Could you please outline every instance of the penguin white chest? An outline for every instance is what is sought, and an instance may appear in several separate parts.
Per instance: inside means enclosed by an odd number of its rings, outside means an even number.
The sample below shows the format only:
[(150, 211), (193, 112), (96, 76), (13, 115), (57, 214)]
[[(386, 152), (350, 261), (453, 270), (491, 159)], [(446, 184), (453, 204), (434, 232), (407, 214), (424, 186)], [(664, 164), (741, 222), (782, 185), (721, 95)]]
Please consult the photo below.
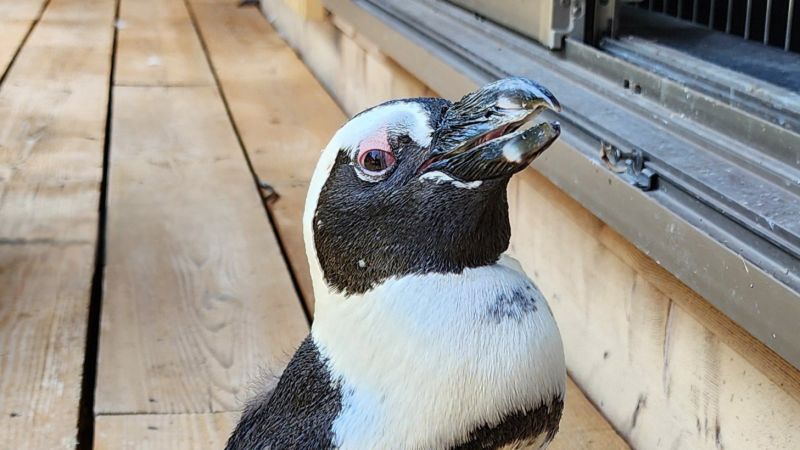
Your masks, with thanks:
[(317, 299), (317, 318), (312, 329), (312, 336), (327, 364), (332, 378), (341, 384), (342, 407), (333, 424), (334, 444), (342, 449), (381, 448), (425, 449), (448, 448), (465, 442), (476, 428), (497, 425), (506, 415), (533, 410), (563, 396), (565, 385), (565, 369), (562, 343), (557, 327), (545, 299), (513, 260), (504, 256), (497, 264), (464, 270), (461, 274), (424, 274), (390, 279), (364, 294), (346, 297), (333, 295)]

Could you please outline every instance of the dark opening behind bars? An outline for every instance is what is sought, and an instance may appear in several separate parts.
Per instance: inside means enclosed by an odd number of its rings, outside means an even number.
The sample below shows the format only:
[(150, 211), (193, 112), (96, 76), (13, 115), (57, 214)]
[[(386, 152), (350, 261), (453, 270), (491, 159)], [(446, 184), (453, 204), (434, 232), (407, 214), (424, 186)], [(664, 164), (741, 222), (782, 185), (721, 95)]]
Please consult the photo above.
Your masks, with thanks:
[(644, 0), (638, 4), (641, 8), (705, 26), (714, 30), (726, 33), (796, 53), (800, 53), (800, 18), (795, 4), (798, 0)]

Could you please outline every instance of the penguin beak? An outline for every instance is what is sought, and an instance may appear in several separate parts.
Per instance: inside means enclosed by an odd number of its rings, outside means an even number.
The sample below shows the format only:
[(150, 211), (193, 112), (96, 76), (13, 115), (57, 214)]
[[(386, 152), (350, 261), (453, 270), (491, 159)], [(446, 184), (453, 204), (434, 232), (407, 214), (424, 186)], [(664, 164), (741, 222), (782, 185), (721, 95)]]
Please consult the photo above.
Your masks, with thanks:
[(561, 132), (558, 122), (544, 122), (522, 130), (523, 125), (530, 124), (538, 114), (547, 109), (559, 112), (561, 108), (559, 102), (548, 90), (529, 79), (515, 77), (503, 79), (487, 85), (467, 95), (449, 108), (434, 136), (429, 159), (420, 168), (419, 173), (439, 171), (464, 182), (509, 177), (523, 169), (552, 144)]

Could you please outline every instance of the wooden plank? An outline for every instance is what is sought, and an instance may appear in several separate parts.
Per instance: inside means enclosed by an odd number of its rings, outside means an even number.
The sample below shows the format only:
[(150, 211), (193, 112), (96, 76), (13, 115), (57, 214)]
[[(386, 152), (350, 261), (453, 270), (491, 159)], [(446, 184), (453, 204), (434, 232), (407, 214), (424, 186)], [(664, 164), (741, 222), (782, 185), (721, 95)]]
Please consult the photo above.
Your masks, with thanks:
[(302, 234), (302, 216), (306, 190), (320, 151), (345, 120), (345, 116), (318, 82), (293, 52), (277, 35), (257, 9), (249, 8), (238, 8), (233, 4), (220, 4), (193, 2), (192, 6), (198, 21), (199, 29), (207, 44), (211, 58), (238, 129), (260, 180), (272, 186), (280, 197), (270, 207), (293, 270), (298, 280), (308, 308), (313, 311), (313, 294)]
[(214, 81), (201, 45), (193, 26), (184, 2), (180, 0), (126, 0), (121, 2), (118, 41), (118, 54), (115, 78), (115, 85), (153, 85), (162, 86), (213, 85)]
[(609, 227), (605, 226), (599, 235), (600, 240), (607, 248), (668, 297), (718, 338), (733, 349), (762, 372), (774, 383), (779, 386), (800, 403), (800, 372), (771, 349), (763, 344), (701, 297), (687, 286)]
[[(50, 4), (58, 13), (47, 11), (22, 48), (0, 91), (0, 265), (0, 412), (0, 449), (74, 448), (76, 443), (79, 401), (97, 230), (99, 190), (102, 175), (103, 147), (112, 43), (113, 1), (96, 2), (90, 19), (61, 20), (79, 5), (68, 0), (55, 0)], [(42, 2), (3, 2), (0, 6), (2, 16), (35, 18)]]
[(114, 103), (107, 232), (107, 260), (96, 403), (97, 413), (142, 413), (211, 412), (237, 410), (245, 396), (242, 391), (261, 369), (279, 372), (307, 332), (307, 326), (273, 233), (217, 90), (211, 87), (153, 88), (116, 87)]
[(213, 413), (211, 414), (163, 414), (98, 416), (96, 420), (95, 450), (171, 450), (194, 449), (222, 449), (238, 418), (238, 413)]
[(570, 378), (567, 383), (567, 390), (564, 414), (560, 426), (560, 430), (548, 450), (620, 450), (629, 449), (629, 447), (584, 395)]
[(533, 170), (522, 173), (511, 189), (513, 251), (550, 301), (565, 342), (568, 368), (576, 381), (634, 447), (712, 449), (723, 448), (796, 448), (800, 438), (800, 407), (795, 390), (797, 371), (770, 357), (761, 344), (721, 320), (717, 312), (703, 306), (706, 302), (673, 285), (672, 277), (610, 230), (606, 225)]
[(325, 16), (325, 11), (319, 0), (284, 0), (287, 5), (294, 10), (296, 14), (304, 20), (309, 21), (316, 21), (323, 20)]
[(17, 245), (4, 241), (0, 246), (0, 319), (0, 432), (0, 449), (73, 449), (76, 443), (79, 399), (91, 278), (93, 271), (94, 246), (87, 243), (68, 244), (50, 243)]
[(18, 49), (31, 27), (33, 22), (29, 20), (8, 20), (0, 19), (0, 76), (2, 76), (6, 71)]
[(38, 18), (42, 10), (45, 0), (0, 0), (0, 21), (4, 22), (21, 21), (31, 22)]

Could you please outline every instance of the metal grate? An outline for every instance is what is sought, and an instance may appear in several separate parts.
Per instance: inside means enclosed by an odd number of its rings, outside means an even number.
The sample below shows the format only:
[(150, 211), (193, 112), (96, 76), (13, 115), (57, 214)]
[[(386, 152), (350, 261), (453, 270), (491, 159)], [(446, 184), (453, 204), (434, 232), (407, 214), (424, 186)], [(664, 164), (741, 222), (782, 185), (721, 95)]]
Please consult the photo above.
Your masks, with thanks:
[(786, 51), (800, 53), (800, 17), (795, 8), (796, 0), (644, 0), (639, 3), (639, 7), (650, 11), (665, 14), (683, 20), (702, 25), (714, 30), (741, 37), (747, 40), (760, 42), (767, 46), (781, 48)]

